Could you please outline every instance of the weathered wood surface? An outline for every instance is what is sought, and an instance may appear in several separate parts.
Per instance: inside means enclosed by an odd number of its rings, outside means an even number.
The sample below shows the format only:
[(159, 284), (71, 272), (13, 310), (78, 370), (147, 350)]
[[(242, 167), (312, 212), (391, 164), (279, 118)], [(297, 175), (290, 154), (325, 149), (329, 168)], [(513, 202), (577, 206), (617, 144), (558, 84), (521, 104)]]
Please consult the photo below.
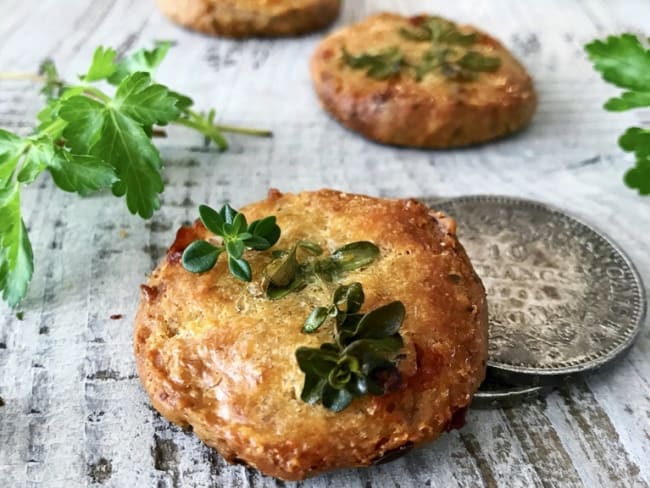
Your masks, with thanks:
[[(614, 237), (635, 261), (646, 283), (650, 283), (650, 202), (622, 186), (621, 175), (631, 160), (616, 145), (617, 137), (628, 124), (650, 123), (650, 113), (608, 114), (600, 106), (615, 91), (601, 82), (584, 57), (581, 45), (597, 36), (624, 31), (650, 33), (650, 9), (646, 1), (527, 1), (510, 0), (435, 2), (372, 0), (348, 0), (338, 26), (383, 8), (415, 13), (424, 8), (479, 25), (499, 36), (522, 60), (534, 76), (540, 96), (539, 112), (529, 130), (506, 140), (476, 148), (448, 151), (401, 150), (374, 145), (344, 130), (321, 111), (311, 89), (306, 62), (320, 35), (295, 40), (230, 42), (200, 36), (175, 28), (156, 11), (152, 0), (3, 0), (0, 4), (0, 70), (31, 71), (45, 57), (53, 57), (69, 78), (82, 71), (98, 43), (127, 49), (161, 38), (178, 41), (158, 77), (195, 96), (199, 106), (217, 105), (223, 121), (274, 129), (273, 141), (233, 137), (229, 153), (203, 152), (199, 138), (180, 129), (161, 144), (167, 165), (163, 208), (148, 224), (128, 214), (123, 203), (106, 194), (83, 199), (57, 191), (48, 177), (25, 192), (24, 205), (36, 256), (36, 271), (20, 322), (4, 305), (0, 305), (0, 487), (150, 486), (167, 487), (284, 486), (243, 467), (231, 467), (191, 435), (171, 426), (151, 409), (137, 377), (131, 350), (132, 323), (138, 300), (138, 286), (160, 258), (179, 224), (195, 216), (195, 204), (231, 201), (237, 205), (263, 197), (270, 186), (289, 191), (326, 187), (385, 196), (419, 196), (500, 193), (539, 199), (566, 208)], [(650, 330), (646, 327), (629, 356), (615, 369), (569, 386), (543, 400), (506, 411), (471, 411), (466, 426), (394, 463), (365, 470), (348, 470), (304, 482), (301, 486), (451, 487), (612, 486), (644, 487), (650, 484)], [(20, 82), (0, 83), (0, 126), (28, 132), (40, 102), (36, 86)]]

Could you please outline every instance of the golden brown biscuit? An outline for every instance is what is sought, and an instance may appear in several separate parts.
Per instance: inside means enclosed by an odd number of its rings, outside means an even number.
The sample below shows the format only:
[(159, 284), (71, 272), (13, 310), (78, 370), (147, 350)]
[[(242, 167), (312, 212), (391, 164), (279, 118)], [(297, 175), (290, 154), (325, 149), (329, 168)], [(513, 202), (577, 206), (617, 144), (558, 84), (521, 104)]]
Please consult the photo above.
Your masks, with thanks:
[[(455, 235), (455, 221), (413, 200), (388, 200), (327, 190), (284, 195), (272, 189), (267, 199), (241, 209), (249, 221), (274, 214), (283, 234), (274, 249), (290, 247), (295, 241), (309, 239), (330, 250), (352, 241), (371, 240), (381, 249), (380, 258), (365, 268), (350, 272), (345, 282), (362, 282), (366, 297), (362, 312), (398, 299), (405, 304), (406, 315), (400, 331), (404, 341), (402, 360), (397, 364), (403, 381), (397, 390), (384, 395), (358, 397), (344, 410), (335, 414), (319, 404), (309, 405), (300, 399), (304, 376), (296, 361), (295, 350), (301, 346), (318, 347), (332, 333), (325, 328), (309, 335), (301, 332), (302, 323), (315, 306), (331, 303), (331, 291), (314, 284), (275, 302), (254, 292), (255, 285), (241, 282), (230, 275), (223, 259), (211, 271), (198, 275), (187, 272), (179, 262), (183, 250), (192, 241), (209, 235), (201, 223), (181, 228), (166, 257), (143, 287), (142, 300), (136, 320), (134, 344), (139, 374), (155, 408), (175, 424), (192, 426), (197, 435), (231, 462), (243, 462), (269, 475), (293, 481), (336, 468), (368, 465), (388, 454), (438, 437), (444, 431), (457, 426), (484, 376), (487, 352), (487, 309), (484, 289)], [(271, 260), (270, 252), (245, 252), (256, 277)]]
[[(531, 79), (523, 67), (496, 39), (471, 26), (454, 24), (444, 19), (419, 16), (409, 18), (383, 12), (331, 34), (320, 43), (312, 58), (311, 72), (316, 91), (325, 109), (347, 127), (381, 143), (426, 148), (441, 148), (478, 143), (506, 135), (523, 127), (529, 122), (536, 108), (536, 96)], [(393, 74), (382, 79), (367, 74), (368, 66), (359, 56), (391, 53), (396, 53), (384, 67), (390, 72), (390, 66), (398, 66)], [(352, 58), (345, 59), (344, 47)], [(378, 66), (378, 73), (386, 75)], [(353, 57), (359, 66), (354, 67)], [(469, 58), (461, 60), (469, 52)]]
[(337, 18), (340, 8), (340, 0), (157, 0), (159, 6), (163, 12), (174, 21), (188, 28), (210, 34), (239, 38), (250, 37), (275, 37), (300, 35), (324, 28)]

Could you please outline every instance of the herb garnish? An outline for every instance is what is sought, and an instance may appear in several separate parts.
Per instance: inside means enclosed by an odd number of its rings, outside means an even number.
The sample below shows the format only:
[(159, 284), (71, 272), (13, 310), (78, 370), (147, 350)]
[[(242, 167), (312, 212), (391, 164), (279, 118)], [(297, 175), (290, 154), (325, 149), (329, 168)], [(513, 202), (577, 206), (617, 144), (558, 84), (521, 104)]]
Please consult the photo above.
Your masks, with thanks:
[[(584, 46), (595, 67), (606, 81), (626, 90), (618, 97), (611, 98), (605, 103), (604, 108), (609, 111), (622, 111), (645, 107), (650, 107), (650, 50), (643, 45), (637, 36), (630, 34), (623, 34), (619, 36), (610, 36), (604, 40), (596, 40)], [(637, 189), (640, 195), (650, 195), (650, 128), (630, 127), (619, 139), (619, 146), (625, 151), (634, 153), (636, 158), (636, 165), (624, 174), (624, 183), (631, 188)]]
[(205, 205), (199, 206), (200, 218), (206, 228), (223, 239), (223, 245), (216, 246), (204, 240), (197, 240), (191, 243), (184, 251), (182, 257), (182, 264), (185, 269), (194, 273), (206, 272), (214, 267), (221, 253), (226, 252), (228, 259), (228, 267), (231, 274), (240, 280), (248, 282), (252, 280), (252, 273), (250, 265), (243, 257), (245, 249), (266, 250), (273, 246), (279, 239), (281, 232), (274, 216), (254, 221), (248, 224), (244, 215), (226, 204), (218, 212), (210, 207)]
[(429, 16), (424, 19), (420, 25), (413, 29), (404, 28), (400, 29), (400, 35), (406, 39), (414, 41), (429, 41), (435, 44), (446, 44), (471, 45), (477, 42), (478, 38), (477, 33), (470, 33), (464, 34), (459, 31), (455, 23), (443, 18), (436, 16)]
[(342, 50), (343, 60), (349, 66), (355, 69), (366, 69), (367, 76), (377, 79), (385, 79), (393, 77), (406, 70), (412, 70), (417, 81), (421, 81), (427, 74), (437, 71), (446, 78), (462, 82), (475, 81), (480, 73), (496, 71), (502, 65), (499, 57), (486, 56), (477, 51), (467, 49), (478, 41), (478, 36), (475, 32), (465, 34), (459, 31), (455, 23), (439, 17), (427, 17), (415, 28), (402, 28), (399, 32), (404, 39), (415, 42), (430, 42), (430, 49), (424, 52), (419, 62), (408, 62), (397, 46), (387, 49), (375, 54), (362, 53), (356, 56), (349, 53), (345, 47)]
[(388, 48), (376, 54), (363, 53), (356, 56), (350, 54), (344, 46), (342, 52), (345, 63), (356, 69), (366, 69), (367, 76), (378, 79), (385, 79), (398, 75), (404, 65), (402, 54), (397, 47)]
[(405, 316), (405, 308), (402, 302), (395, 301), (363, 314), (359, 312), (364, 300), (362, 285), (358, 282), (338, 287), (334, 293), (331, 307), (318, 307), (309, 316), (303, 326), (303, 332), (310, 333), (315, 331), (329, 318), (333, 318), (333, 343), (324, 343), (318, 348), (301, 347), (296, 350), (296, 359), (305, 376), (301, 399), (310, 404), (320, 401), (324, 407), (337, 413), (347, 407), (355, 397), (368, 394), (381, 395), (400, 385), (401, 377), (395, 362), (395, 356), (404, 344), (399, 331)]
[[(21, 214), (20, 201), (21, 186), (32, 183), (45, 170), (50, 172), (56, 185), (65, 191), (86, 195), (109, 186), (116, 197), (124, 196), (129, 211), (148, 219), (160, 207), (159, 195), (164, 189), (161, 171), (163, 165), (159, 152), (150, 139), (161, 131), (154, 127), (172, 124), (187, 126), (199, 132), (222, 149), (228, 148), (222, 132), (228, 131), (269, 137), (270, 132), (214, 124), (215, 111), (211, 110), (205, 115), (192, 110), (193, 100), (152, 80), (152, 73), (163, 60), (171, 44), (163, 41), (152, 50), (139, 50), (131, 55), (118, 60), (115, 49), (99, 47), (95, 52), (90, 66), (79, 82), (72, 84), (61, 79), (53, 63), (47, 60), (42, 66), (40, 75), (0, 74), (0, 79), (23, 79), (44, 82), (42, 93), (48, 102), (38, 115), (39, 124), (32, 135), (25, 137), (0, 129), (0, 289), (6, 302), (11, 306), (16, 306), (25, 294), (33, 273), (33, 258), (32, 249)], [(116, 88), (112, 95), (97, 86), (96, 82), (108, 83)]]
[(373, 262), (379, 254), (379, 248), (369, 241), (361, 241), (350, 243), (339, 248), (326, 257), (318, 257), (299, 262), (297, 258), (297, 250), (303, 249), (313, 256), (318, 256), (322, 255), (322, 249), (315, 243), (300, 241), (293, 246), (288, 252), (277, 253), (276, 259), (269, 264), (265, 271), (266, 293), (270, 299), (281, 299), (290, 293), (298, 291), (315, 279), (319, 279), (324, 282), (331, 283), (343, 277), (346, 273), (363, 267)]

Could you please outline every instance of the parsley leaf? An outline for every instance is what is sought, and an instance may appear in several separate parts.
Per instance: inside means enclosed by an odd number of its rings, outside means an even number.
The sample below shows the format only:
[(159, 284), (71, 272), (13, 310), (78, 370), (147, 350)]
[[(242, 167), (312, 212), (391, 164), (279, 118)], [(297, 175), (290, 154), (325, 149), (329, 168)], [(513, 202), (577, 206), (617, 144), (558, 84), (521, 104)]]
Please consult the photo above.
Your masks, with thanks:
[(109, 78), (115, 72), (116, 68), (114, 61), (117, 52), (111, 48), (105, 48), (101, 46), (95, 50), (90, 68), (86, 74), (81, 77), (84, 81), (89, 82), (97, 81)]
[[(605, 103), (604, 108), (610, 111), (621, 111), (644, 107), (650, 107), (650, 49), (646, 48), (634, 34), (623, 34), (619, 36), (610, 36), (603, 40), (596, 40), (586, 45), (585, 49), (596, 70), (600, 72), (605, 80), (628, 91), (622, 93), (620, 97), (611, 98)], [(631, 127), (619, 138), (619, 145), (623, 150), (634, 153), (636, 161), (635, 166), (627, 171), (624, 177), (624, 181), (628, 187), (638, 190), (641, 195), (650, 195), (650, 129)]]
[(0, 191), (0, 287), (3, 291), (3, 299), (11, 306), (16, 306), (25, 294), (33, 273), (33, 259), (32, 248), (28, 238), (25, 226), (21, 216), (19, 183), (16, 183)]
[(112, 84), (117, 85), (130, 74), (137, 72), (145, 72), (153, 75), (154, 71), (163, 61), (172, 45), (170, 41), (156, 42), (154, 49), (150, 50), (142, 49), (135, 51), (132, 55), (125, 57), (117, 62), (114, 73), (107, 80)]
[(22, 138), (9, 132), (0, 129), (0, 189), (5, 188), (10, 182), (17, 166), (20, 158), (25, 148), (25, 144)]
[(639, 39), (634, 34), (623, 34), (619, 36), (610, 36), (604, 40), (596, 40), (586, 45), (585, 48), (596, 69), (600, 72), (605, 80), (622, 88), (635, 91), (650, 92), (650, 51), (644, 48)]

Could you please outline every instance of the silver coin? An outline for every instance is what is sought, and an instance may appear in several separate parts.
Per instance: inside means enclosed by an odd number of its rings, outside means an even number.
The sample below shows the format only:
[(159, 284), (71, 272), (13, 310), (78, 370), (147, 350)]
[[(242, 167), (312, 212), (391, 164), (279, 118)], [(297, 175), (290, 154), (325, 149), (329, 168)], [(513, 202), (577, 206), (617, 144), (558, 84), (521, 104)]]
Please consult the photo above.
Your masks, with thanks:
[(639, 275), (630, 260), (614, 242), (583, 222), (545, 204), (516, 198), (497, 196), (470, 196), (443, 200), (422, 200), (427, 204), (456, 218), (458, 225), (458, 235), (487, 289), (489, 314), (489, 354), (488, 367), (492, 376), (504, 380), (509, 384), (554, 384), (570, 375), (593, 371), (619, 357), (630, 348), (639, 332), (645, 316), (646, 304), (644, 288)]

